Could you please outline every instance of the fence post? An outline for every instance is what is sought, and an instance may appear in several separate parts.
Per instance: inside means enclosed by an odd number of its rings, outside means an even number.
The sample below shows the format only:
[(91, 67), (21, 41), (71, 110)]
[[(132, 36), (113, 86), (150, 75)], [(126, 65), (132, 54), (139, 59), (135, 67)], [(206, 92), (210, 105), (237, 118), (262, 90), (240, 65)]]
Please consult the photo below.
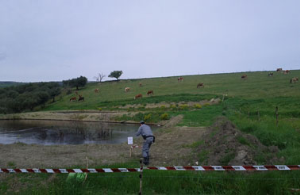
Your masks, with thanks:
[(278, 126), (278, 107), (277, 105), (275, 110), (276, 120), (276, 126)]
[(139, 195), (142, 195), (142, 184), (143, 170), (143, 160), (141, 157), (140, 162), (140, 177), (139, 175), (140, 179), (140, 188)]

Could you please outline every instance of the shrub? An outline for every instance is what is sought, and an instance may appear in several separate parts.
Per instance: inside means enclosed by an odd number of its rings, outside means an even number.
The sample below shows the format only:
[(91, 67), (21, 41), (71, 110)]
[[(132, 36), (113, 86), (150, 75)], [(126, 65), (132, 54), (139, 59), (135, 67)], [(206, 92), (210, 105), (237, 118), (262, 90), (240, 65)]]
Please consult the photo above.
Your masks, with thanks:
[(148, 114), (144, 116), (144, 121), (149, 121), (147, 120), (151, 119), (151, 113)]
[(188, 105), (186, 104), (182, 104), (181, 106), (180, 104), (180, 109), (183, 110), (187, 109), (188, 107)]
[(169, 119), (169, 115), (167, 113), (163, 113), (160, 117), (161, 120), (168, 120)]
[(199, 104), (196, 104), (193, 106), (197, 109), (201, 109), (203, 107)]

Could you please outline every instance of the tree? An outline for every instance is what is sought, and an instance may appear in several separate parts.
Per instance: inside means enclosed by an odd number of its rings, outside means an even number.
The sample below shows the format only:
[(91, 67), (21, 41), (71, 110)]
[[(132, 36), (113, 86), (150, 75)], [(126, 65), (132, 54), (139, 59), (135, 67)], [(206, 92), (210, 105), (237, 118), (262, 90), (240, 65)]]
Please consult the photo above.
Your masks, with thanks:
[(93, 77), (97, 80), (95, 81), (99, 81), (101, 83), (104, 78), (105, 77), (107, 76), (101, 73), (98, 73), (98, 76)]
[(120, 71), (113, 71), (113, 73), (112, 71), (108, 77), (112, 77), (117, 79), (118, 81), (118, 79), (122, 74), (124, 72)]
[(79, 77), (75, 79), (67, 80), (63, 80), (63, 85), (65, 86), (76, 87), (76, 90), (79, 90), (79, 87), (83, 87), (85, 86), (87, 82), (87, 78), (82, 76)]

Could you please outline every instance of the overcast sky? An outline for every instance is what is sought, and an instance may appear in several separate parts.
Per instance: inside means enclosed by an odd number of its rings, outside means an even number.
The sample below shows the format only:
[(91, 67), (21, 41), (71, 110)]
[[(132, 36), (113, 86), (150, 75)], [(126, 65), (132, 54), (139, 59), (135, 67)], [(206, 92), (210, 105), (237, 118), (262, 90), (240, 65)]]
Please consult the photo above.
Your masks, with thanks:
[(220, 73), (248, 71), (274, 70), (280, 67), (284, 69), (300, 69), (300, 0), (294, 0), (128, 0), (0, 0), (0, 81), (36, 82), (43, 81), (60, 81), (85, 76), (89, 81), (93, 81), (95, 76), (101, 73), (106, 75), (105, 80), (109, 80), (108, 75), (115, 70), (122, 70), (123, 74), (120, 79), (135, 78), (142, 78)]

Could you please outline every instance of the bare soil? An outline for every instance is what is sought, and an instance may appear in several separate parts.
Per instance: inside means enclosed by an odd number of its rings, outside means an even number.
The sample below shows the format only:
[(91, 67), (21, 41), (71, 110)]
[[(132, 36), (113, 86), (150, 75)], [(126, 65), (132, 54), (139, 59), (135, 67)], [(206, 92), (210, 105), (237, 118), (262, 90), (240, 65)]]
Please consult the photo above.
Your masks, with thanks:
[(271, 165), (275, 163), (284, 163), (284, 158), (279, 159), (276, 154), (280, 150), (275, 146), (264, 146), (255, 136), (248, 134), (243, 133), (235, 127), (236, 126), (224, 117), (219, 117), (213, 126), (209, 128), (203, 135), (202, 139), (204, 142), (197, 149), (198, 153), (201, 153), (203, 158), (202, 164), (213, 165), (255, 165), (261, 163)]

